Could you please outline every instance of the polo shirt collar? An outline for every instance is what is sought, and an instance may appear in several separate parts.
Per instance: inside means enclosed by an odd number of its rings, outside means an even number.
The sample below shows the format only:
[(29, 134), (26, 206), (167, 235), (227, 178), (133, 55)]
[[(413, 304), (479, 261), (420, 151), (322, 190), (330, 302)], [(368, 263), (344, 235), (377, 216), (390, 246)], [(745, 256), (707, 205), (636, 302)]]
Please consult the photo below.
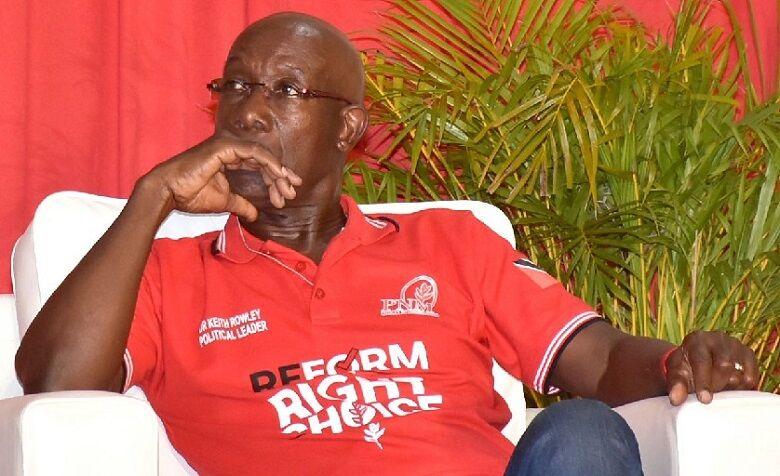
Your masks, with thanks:
[[(242, 227), (237, 216), (231, 213), (223, 229), (212, 244), (214, 254), (236, 263), (247, 263), (253, 259), (259, 254), (273, 254), (277, 252), (289, 251), (289, 249), (271, 240), (263, 240), (254, 236)], [(397, 223), (389, 218), (379, 217), (371, 217), (364, 215), (353, 198), (343, 194), (340, 199), (340, 203), (347, 217), (347, 222), (344, 228), (334, 239), (332, 246), (337, 242), (346, 244), (351, 248), (359, 244), (366, 245), (375, 242), (398, 229)]]

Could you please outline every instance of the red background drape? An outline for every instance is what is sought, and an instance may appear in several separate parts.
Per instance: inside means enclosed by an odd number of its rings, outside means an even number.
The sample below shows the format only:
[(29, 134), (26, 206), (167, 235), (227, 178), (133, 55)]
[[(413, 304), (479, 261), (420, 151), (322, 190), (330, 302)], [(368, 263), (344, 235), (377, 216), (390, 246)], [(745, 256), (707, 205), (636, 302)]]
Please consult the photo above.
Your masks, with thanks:
[[(229, 45), (240, 30), (252, 21), (277, 11), (294, 10), (320, 16), (353, 36), (370, 33), (379, 21), (377, 12), (388, 7), (383, 0), (197, 0), (139, 0), (119, 2), (100, 0), (0, 0), (0, 90), (3, 96), (0, 112), (0, 292), (10, 292), (9, 259), (12, 245), (28, 224), (39, 201), (47, 195), (60, 190), (78, 190), (105, 195), (127, 197), (136, 179), (157, 163), (205, 138), (212, 128), (208, 115), (201, 109), (210, 102), (204, 83), (219, 75)], [(773, 92), (777, 83), (778, 45), (778, 9), (777, 0), (732, 0), (748, 38), (752, 75), (763, 80), (762, 96)], [(610, 0), (660, 32), (667, 32), (678, 1)], [(721, 7), (710, 16), (713, 23), (727, 24)], [(750, 8), (755, 12), (755, 30), (748, 19)]]

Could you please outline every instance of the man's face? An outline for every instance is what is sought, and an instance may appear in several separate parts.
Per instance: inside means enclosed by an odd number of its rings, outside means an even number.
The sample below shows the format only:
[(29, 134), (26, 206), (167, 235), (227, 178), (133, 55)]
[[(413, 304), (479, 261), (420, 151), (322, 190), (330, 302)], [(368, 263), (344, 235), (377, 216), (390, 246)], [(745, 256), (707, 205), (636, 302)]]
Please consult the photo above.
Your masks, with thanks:
[[(320, 192), (328, 193), (340, 187), (342, 165), (337, 147), (339, 133), (343, 126), (342, 109), (346, 106), (345, 102), (324, 98), (298, 98), (282, 96), (256, 88), (252, 94), (222, 93), (216, 117), (216, 133), (258, 143), (304, 180), (298, 191), (297, 204), (307, 204)], [(241, 34), (231, 49), (223, 73), (224, 79), (237, 79), (253, 83), (264, 83), (270, 90), (283, 91), (287, 88), (314, 89), (339, 94), (338, 79), (328, 66), (339, 61), (332, 61), (334, 48), (323, 48), (320, 32), (306, 25), (277, 24), (273, 22), (260, 28), (250, 29)], [(268, 205), (268, 193), (260, 173), (247, 169), (227, 172), (228, 180), (233, 191), (262, 206)]]

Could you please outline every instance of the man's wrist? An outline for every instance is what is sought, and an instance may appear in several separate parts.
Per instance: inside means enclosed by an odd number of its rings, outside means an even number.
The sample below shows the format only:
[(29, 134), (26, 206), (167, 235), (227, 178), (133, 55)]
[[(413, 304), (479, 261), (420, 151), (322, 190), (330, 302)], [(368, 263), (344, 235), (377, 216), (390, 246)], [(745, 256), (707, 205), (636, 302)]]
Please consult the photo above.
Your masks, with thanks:
[(661, 373), (665, 381), (666, 380), (668, 371), (668, 360), (672, 353), (678, 349), (678, 346), (674, 346), (665, 351), (662, 355), (659, 362)]
[(159, 226), (170, 213), (174, 210), (173, 201), (170, 190), (153, 175), (147, 174), (139, 179), (136, 183), (130, 196), (128, 202), (128, 207), (138, 206), (148, 214), (157, 217), (157, 225)]

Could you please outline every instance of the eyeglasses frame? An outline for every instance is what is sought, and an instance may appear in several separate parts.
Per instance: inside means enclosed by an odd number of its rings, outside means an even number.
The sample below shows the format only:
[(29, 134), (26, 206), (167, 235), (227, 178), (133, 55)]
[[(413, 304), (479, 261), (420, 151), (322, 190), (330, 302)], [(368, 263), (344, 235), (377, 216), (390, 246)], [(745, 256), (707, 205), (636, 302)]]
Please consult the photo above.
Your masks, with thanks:
[[(305, 88), (301, 88), (298, 95), (294, 97), (287, 97), (290, 99), (330, 99), (344, 102), (351, 105), (353, 101), (340, 96), (329, 93), (321, 90)], [(255, 88), (261, 88), (269, 93), (271, 90), (266, 83), (258, 82), (252, 82), (236, 79), (233, 81), (238, 81), (249, 88), (250, 92), (250, 95), (255, 92)], [(222, 94), (225, 92), (219, 90), (219, 83), (225, 80), (225, 78), (216, 78), (207, 84), (206, 88), (214, 94)]]

